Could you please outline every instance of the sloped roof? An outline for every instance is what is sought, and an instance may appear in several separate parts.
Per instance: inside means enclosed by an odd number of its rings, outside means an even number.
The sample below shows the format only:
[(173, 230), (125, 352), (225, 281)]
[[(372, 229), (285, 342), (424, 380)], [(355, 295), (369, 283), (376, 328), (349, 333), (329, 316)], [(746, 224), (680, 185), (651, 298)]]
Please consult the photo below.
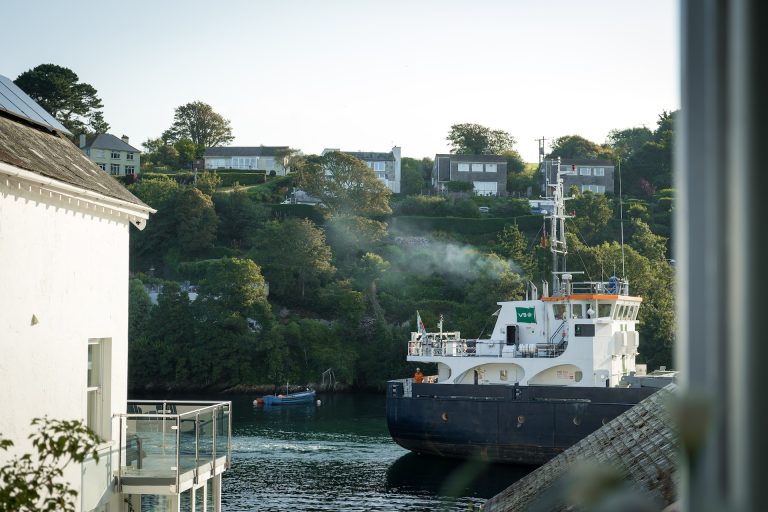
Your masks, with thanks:
[(87, 138), (85, 148), (88, 149), (92, 148), (97, 149), (102, 149), (118, 151), (137, 152), (141, 151), (135, 148), (121, 139), (113, 135), (104, 133), (106, 134), (97, 134)]
[(150, 208), (99, 167), (86, 156), (64, 135), (31, 125), (21, 118), (15, 117), (6, 112), (0, 112), (0, 161), (74, 186), (128, 202), (146, 208)]
[(227, 147), (214, 147), (206, 148), (204, 155), (204, 157), (236, 157), (269, 156), (276, 156), (278, 151), (282, 150), (284, 151), (290, 148), (287, 146), (267, 146), (247, 147), (229, 146)]

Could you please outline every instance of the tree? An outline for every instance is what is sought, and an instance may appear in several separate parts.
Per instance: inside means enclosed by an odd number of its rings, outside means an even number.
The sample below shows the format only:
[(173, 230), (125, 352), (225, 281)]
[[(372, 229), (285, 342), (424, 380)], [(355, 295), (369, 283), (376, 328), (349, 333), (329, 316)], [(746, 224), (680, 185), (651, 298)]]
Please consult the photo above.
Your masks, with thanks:
[(198, 147), (190, 138), (182, 138), (174, 142), (173, 146), (176, 150), (178, 154), (178, 166), (185, 168), (191, 168), (192, 164), (197, 156)]
[(425, 187), (424, 165), (422, 160), (418, 160), (413, 158), (403, 157), (401, 161), (401, 192), (406, 195), (422, 194)]
[(89, 84), (80, 82), (76, 73), (70, 69), (53, 64), (42, 64), (20, 74), (13, 82), (76, 136), (89, 131), (100, 133), (108, 131), (109, 125), (103, 120), (103, 114), (100, 110), (103, 106), (95, 88)]
[(165, 140), (174, 142), (185, 138), (190, 139), (196, 146), (204, 148), (229, 144), (234, 138), (230, 121), (214, 111), (211, 106), (200, 101), (196, 101), (177, 107), (175, 112), (173, 125), (161, 136)]
[(341, 152), (331, 152), (321, 157), (314, 156), (303, 159), (295, 165), (298, 185), (309, 194), (320, 199), (332, 214), (382, 215), (392, 213), (389, 204), (390, 191), (367, 165), (361, 160)]
[(643, 145), (652, 140), (653, 132), (649, 129), (645, 127), (637, 127), (621, 130), (611, 130), (608, 135), (608, 142), (616, 156), (625, 162), (638, 151), (642, 148)]
[(601, 146), (577, 135), (569, 135), (553, 139), (551, 152), (547, 155), (547, 159), (559, 157), (569, 159), (613, 159), (614, 155), (609, 147)]
[(230, 193), (213, 195), (216, 212), (220, 220), (218, 232), (218, 239), (221, 244), (237, 249), (249, 246), (258, 227), (269, 218), (271, 211), (265, 204), (253, 202), (243, 187), (236, 186)]
[(219, 186), (221, 185), (222, 179), (215, 171), (211, 172), (206, 170), (198, 175), (196, 179), (195, 187), (202, 191), (206, 195), (213, 196)]
[(511, 135), (504, 131), (500, 130), (494, 130), (478, 124), (470, 123), (452, 125), (449, 133), (446, 139), (451, 143), (451, 153), (458, 154), (492, 154), (499, 155), (507, 151), (513, 151), (513, 147), (516, 141)]
[[(36, 418), (30, 423), (39, 430), (28, 436), (36, 453), (18, 455), (5, 462), (0, 468), (0, 512), (23, 512), (44, 511), (57, 512), (61, 511), (72, 512), (76, 510), (77, 491), (70, 488), (68, 484), (62, 480), (64, 468), (71, 462), (82, 463), (88, 458), (99, 459), (97, 447), (100, 439), (79, 421), (64, 421), (45, 418)], [(0, 437), (0, 451), (6, 451), (15, 444), (10, 440)]]
[(534, 275), (535, 267), (535, 263), (529, 248), (529, 242), (523, 233), (521, 233), (517, 225), (507, 225), (497, 237), (496, 251), (499, 255), (511, 259), (513, 265), (517, 266), (520, 274), (529, 279), (534, 281), (538, 281), (539, 275)]
[(171, 207), (174, 217), (174, 235), (176, 246), (184, 253), (196, 253), (213, 246), (215, 240), (218, 221), (211, 198), (196, 188), (181, 189), (171, 202)]
[(331, 263), (331, 248), (326, 244), (324, 232), (307, 219), (289, 218), (282, 222), (272, 221), (268, 222), (258, 238), (254, 253), (254, 259), (262, 265), (265, 275), (271, 284), (271, 290), (284, 301), (288, 303), (303, 303), (309, 287), (313, 288), (334, 273), (335, 269)]

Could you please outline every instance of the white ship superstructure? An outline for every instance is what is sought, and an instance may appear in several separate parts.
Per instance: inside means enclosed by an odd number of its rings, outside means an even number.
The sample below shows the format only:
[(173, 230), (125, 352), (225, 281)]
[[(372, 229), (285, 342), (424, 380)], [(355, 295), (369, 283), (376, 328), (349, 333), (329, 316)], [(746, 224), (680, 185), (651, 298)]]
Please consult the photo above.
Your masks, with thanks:
[(558, 170), (556, 183), (550, 185), (554, 207), (550, 216), (550, 248), (553, 259), (552, 294), (547, 283), (543, 283), (541, 296), (533, 283), (529, 283), (527, 300), (499, 302), (500, 309), (495, 313), (498, 317), (493, 331), (488, 339), (463, 339), (459, 332), (417, 332), (412, 332), (408, 347), (408, 360), (438, 364), (437, 382), (445, 384), (491, 384), (596, 387), (614, 387), (619, 385), (622, 378), (637, 370), (635, 360), (638, 353), (639, 337), (636, 329), (638, 313), (642, 298), (629, 295), (629, 284), (624, 278), (612, 277), (605, 281), (574, 282), (574, 273), (566, 271), (567, 246), (565, 236), (565, 220), (571, 216), (565, 214), (562, 172)]

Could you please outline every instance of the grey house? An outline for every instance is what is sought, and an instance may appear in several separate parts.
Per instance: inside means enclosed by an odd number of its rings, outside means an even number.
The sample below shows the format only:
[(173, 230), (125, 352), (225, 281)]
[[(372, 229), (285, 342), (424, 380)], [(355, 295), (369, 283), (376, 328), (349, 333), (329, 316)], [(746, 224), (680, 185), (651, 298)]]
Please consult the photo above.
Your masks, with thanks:
[[(610, 160), (596, 159), (561, 159), (561, 175), (564, 181), (564, 189), (567, 194), (573, 185), (581, 192), (590, 191), (594, 193), (614, 193), (614, 165)], [(554, 183), (557, 172), (557, 160), (547, 160), (541, 163), (539, 177), (542, 195), (546, 195), (546, 182)]]
[(88, 137), (81, 133), (79, 141), (80, 150), (103, 170), (113, 175), (120, 176), (135, 174), (140, 171), (140, 151), (129, 144), (129, 137), (124, 135), (120, 138), (110, 134), (96, 134)]
[(394, 193), (400, 193), (401, 173), (401, 148), (395, 145), (390, 152), (376, 152), (342, 151), (338, 149), (330, 148), (323, 149), (322, 155), (332, 152), (341, 152), (359, 159), (365, 162), (368, 167), (372, 169), (380, 180)]
[(205, 169), (227, 169), (256, 170), (268, 172), (275, 171), (276, 175), (284, 175), (290, 170), (286, 168), (289, 146), (274, 146), (240, 147), (232, 146), (230, 147), (207, 147), (204, 154)]
[(435, 154), (432, 176), (432, 185), (439, 192), (445, 190), (445, 184), (452, 181), (458, 181), (469, 182), (473, 184), (475, 194), (480, 195), (502, 196), (506, 195), (507, 173), (507, 164), (504, 157), (495, 155)]

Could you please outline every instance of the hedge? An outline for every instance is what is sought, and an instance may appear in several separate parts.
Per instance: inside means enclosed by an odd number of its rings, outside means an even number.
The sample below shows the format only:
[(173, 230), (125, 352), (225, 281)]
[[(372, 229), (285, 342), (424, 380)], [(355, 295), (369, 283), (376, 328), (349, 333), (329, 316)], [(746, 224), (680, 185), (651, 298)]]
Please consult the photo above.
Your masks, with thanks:
[[(266, 180), (266, 176), (264, 172), (225, 172), (214, 171), (221, 179), (220, 187), (230, 187), (237, 183), (243, 186), (247, 186), (263, 184)], [(151, 179), (159, 177), (167, 177), (173, 179), (180, 184), (192, 184), (194, 181), (194, 173), (187, 171), (182, 172), (166, 173), (146, 172), (142, 174), (142, 179)], [(198, 171), (199, 175), (202, 171)]]
[(390, 228), (404, 232), (417, 233), (436, 231), (452, 232), (463, 234), (487, 234), (501, 232), (506, 225), (517, 224), (519, 229), (523, 232), (529, 232), (536, 233), (542, 224), (542, 216), (529, 215), (512, 218), (470, 218), (448, 217), (403, 216), (391, 218)]
[(324, 216), (322, 211), (317, 207), (305, 204), (275, 204), (270, 205), (274, 216), (281, 218), (291, 217), (300, 218), (305, 218), (311, 220), (317, 224), (322, 224), (324, 221)]

